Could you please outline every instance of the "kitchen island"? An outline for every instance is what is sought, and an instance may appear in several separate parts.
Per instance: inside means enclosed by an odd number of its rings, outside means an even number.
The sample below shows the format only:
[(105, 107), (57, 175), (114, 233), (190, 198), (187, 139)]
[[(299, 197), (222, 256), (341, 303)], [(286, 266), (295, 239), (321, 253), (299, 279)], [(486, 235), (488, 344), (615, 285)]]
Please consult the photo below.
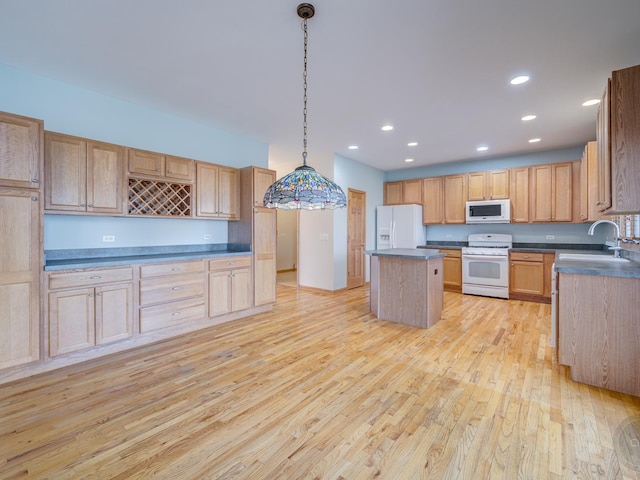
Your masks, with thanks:
[(430, 328), (440, 319), (443, 302), (443, 260), (444, 254), (435, 249), (389, 249), (364, 251), (370, 258), (370, 309), (378, 318), (423, 328)]

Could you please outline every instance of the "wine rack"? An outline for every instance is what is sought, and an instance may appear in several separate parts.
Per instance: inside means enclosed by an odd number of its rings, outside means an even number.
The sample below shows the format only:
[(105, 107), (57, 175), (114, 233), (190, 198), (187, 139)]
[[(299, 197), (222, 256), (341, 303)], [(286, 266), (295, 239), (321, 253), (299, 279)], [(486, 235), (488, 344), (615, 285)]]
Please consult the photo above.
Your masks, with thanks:
[(129, 178), (128, 185), (128, 215), (135, 215), (163, 216), (180, 217), (192, 217), (192, 185), (165, 182), (161, 181), (133, 178)]

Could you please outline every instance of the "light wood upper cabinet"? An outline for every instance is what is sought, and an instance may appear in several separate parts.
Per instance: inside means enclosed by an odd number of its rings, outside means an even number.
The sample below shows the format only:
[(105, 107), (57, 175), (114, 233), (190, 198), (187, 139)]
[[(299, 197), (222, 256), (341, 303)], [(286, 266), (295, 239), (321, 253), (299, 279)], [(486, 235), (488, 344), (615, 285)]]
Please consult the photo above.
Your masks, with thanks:
[(264, 196), (267, 190), (276, 180), (276, 172), (272, 170), (255, 167), (253, 170), (253, 205), (257, 207), (262, 207), (263, 205)]
[(422, 179), (412, 179), (410, 180), (392, 182), (386, 182), (384, 185), (384, 204), (387, 205), (414, 204), (420, 205), (422, 201)]
[(510, 188), (509, 188), (511, 204), (511, 219), (512, 223), (528, 223), (530, 218), (529, 213), (530, 178), (529, 171), (529, 167), (520, 167), (510, 169)]
[(196, 211), (196, 216), (201, 217), (211, 217), (232, 220), (237, 219), (239, 215), (239, 179), (237, 169), (201, 162), (197, 162), (196, 167), (196, 190), (197, 194)]
[(0, 217), (2, 226), (0, 230), (0, 304), (2, 308), (0, 317), (0, 369), (11, 367), (35, 361), (39, 359), (40, 303), (40, 272), (42, 268), (41, 237), (41, 211), (42, 205), (39, 192), (35, 190), (0, 187)]
[(451, 175), (443, 177), (444, 205), (444, 223), (451, 224), (464, 224), (466, 221), (466, 215), (465, 211), (466, 207), (466, 174), (460, 174), (456, 175)]
[(422, 178), (423, 185), (422, 188), (422, 198), (423, 224), (441, 224), (444, 222), (443, 197), (443, 177)]
[(52, 211), (97, 213), (106, 214), (123, 214), (123, 161), (125, 153), (124, 147), (51, 132), (45, 132), (45, 209)]
[(579, 207), (579, 221), (584, 222), (592, 222), (600, 219), (601, 215), (599, 211), (598, 198), (598, 171), (597, 142), (591, 141), (585, 146), (580, 163), (580, 171), (579, 192), (580, 196)]
[(533, 222), (573, 222), (573, 179), (572, 175), (573, 167), (572, 161), (554, 164), (531, 166), (531, 218)]
[(402, 181), (398, 181), (394, 182), (388, 182), (384, 183), (384, 194), (383, 201), (384, 205), (399, 205), (403, 203), (402, 198)]
[(43, 121), (36, 119), (0, 112), (0, 186), (39, 189), (41, 181)]
[(619, 213), (640, 213), (640, 65), (633, 67), (612, 72), (611, 85), (610, 109), (611, 167), (611, 208), (606, 214)]
[(189, 182), (193, 182), (194, 178), (194, 160), (167, 155), (160, 153), (135, 149), (129, 149), (128, 154), (128, 170), (131, 175), (136, 176), (148, 176), (179, 180)]
[(472, 201), (476, 201), (502, 199), (509, 199), (509, 170), (499, 170), (467, 173), (467, 200)]

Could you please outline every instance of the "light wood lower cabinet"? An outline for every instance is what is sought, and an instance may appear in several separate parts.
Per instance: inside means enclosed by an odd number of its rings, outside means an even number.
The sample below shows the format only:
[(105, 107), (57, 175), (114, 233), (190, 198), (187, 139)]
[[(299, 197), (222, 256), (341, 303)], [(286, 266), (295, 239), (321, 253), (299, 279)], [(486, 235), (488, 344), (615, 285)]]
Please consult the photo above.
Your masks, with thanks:
[(440, 249), (440, 252), (446, 255), (443, 259), (443, 284), (444, 290), (456, 292), (462, 292), (462, 268), (461, 249)]
[(617, 277), (560, 273), (558, 290), (559, 362), (570, 367), (571, 378), (576, 381), (633, 395), (640, 397), (640, 298), (637, 294), (640, 290), (640, 279)]
[(209, 318), (251, 308), (252, 299), (251, 256), (235, 256), (221, 259), (209, 260)]
[[(131, 267), (108, 270), (94, 270), (82, 272), (55, 272), (49, 274), (48, 316), (49, 334), (49, 356), (53, 357), (92, 347), (117, 341), (131, 337), (134, 333), (133, 272)], [(109, 284), (115, 279), (128, 283)]]
[(509, 298), (516, 299), (528, 300), (547, 303), (551, 303), (551, 267), (555, 257), (555, 253), (523, 252), (517, 252), (511, 251), (510, 256), (509, 285)]
[(140, 265), (139, 299), (140, 311), (140, 332), (143, 333), (206, 318), (205, 283), (205, 260)]

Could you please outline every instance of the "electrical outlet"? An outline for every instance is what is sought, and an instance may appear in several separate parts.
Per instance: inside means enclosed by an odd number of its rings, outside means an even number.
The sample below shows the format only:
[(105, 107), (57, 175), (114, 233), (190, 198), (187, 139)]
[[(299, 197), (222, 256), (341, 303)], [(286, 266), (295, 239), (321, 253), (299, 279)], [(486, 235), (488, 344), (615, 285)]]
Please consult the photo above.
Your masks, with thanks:
[(212, 235), (210, 234), (205, 234), (203, 238), (205, 239), (203, 240), (210, 240), (212, 239)]
[(103, 235), (102, 240), (103, 242), (107, 242), (112, 243), (110, 242), (115, 242), (115, 236), (113, 235)]
[(552, 240), (550, 239), (555, 239), (555, 236), (553, 235), (548, 235), (547, 234), (546, 239)]

